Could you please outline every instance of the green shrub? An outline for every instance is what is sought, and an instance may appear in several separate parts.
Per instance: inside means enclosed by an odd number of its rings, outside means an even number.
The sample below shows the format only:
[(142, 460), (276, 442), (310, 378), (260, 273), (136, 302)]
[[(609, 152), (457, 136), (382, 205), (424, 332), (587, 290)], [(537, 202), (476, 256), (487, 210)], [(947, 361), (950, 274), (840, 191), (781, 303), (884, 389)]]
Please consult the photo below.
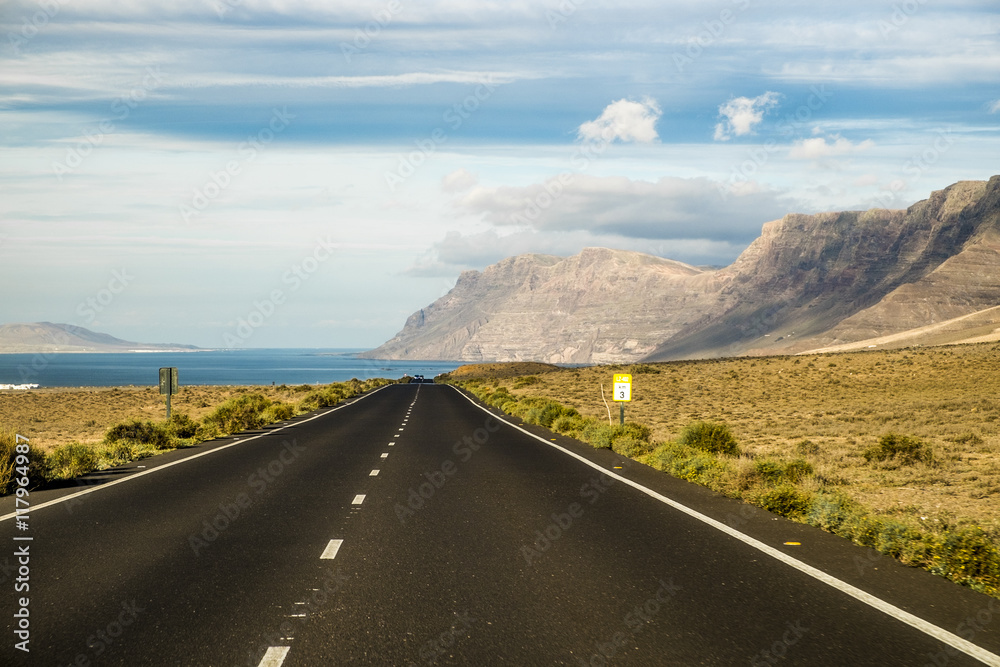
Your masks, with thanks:
[(97, 468), (100, 460), (99, 453), (95, 447), (76, 443), (70, 443), (58, 447), (49, 454), (47, 461), (49, 472), (49, 477), (53, 479), (70, 479), (87, 473)]
[(1000, 556), (997, 546), (981, 528), (974, 526), (948, 533), (933, 549), (934, 564), (932, 570), (960, 583), (971, 584), (985, 584), (995, 591), (1000, 581)]
[(513, 388), (518, 389), (527, 386), (529, 386), (540, 383), (542, 381), (536, 376), (526, 376), (517, 379), (514, 383)]
[(757, 499), (757, 503), (764, 509), (776, 514), (787, 517), (800, 517), (808, 513), (812, 503), (812, 496), (789, 484), (783, 484), (761, 494)]
[(791, 483), (797, 483), (806, 478), (814, 474), (814, 469), (812, 465), (803, 459), (794, 459), (786, 464), (784, 468), (784, 475)]
[(807, 439), (805, 439), (796, 444), (795, 448), (798, 455), (814, 455), (820, 453), (820, 446)]
[(173, 413), (167, 424), (167, 429), (169, 434), (176, 438), (183, 439), (193, 438), (197, 434), (198, 423), (191, 419), (187, 414), (179, 413)]
[(612, 450), (617, 453), (627, 457), (636, 457), (653, 452), (653, 447), (649, 441), (637, 438), (629, 434), (622, 434), (612, 439)]
[(525, 414), (524, 419), (530, 423), (537, 424), (547, 428), (551, 426), (556, 419), (563, 416), (574, 416), (579, 414), (575, 410), (566, 408), (557, 402), (551, 401), (547, 401), (544, 403), (533, 407)]
[(614, 427), (610, 425), (595, 421), (585, 427), (581, 434), (581, 438), (596, 448), (611, 448), (614, 436), (616, 432)]
[(735, 438), (727, 425), (712, 422), (698, 421), (690, 424), (683, 429), (678, 440), (682, 444), (689, 445), (710, 453), (734, 456), (739, 456), (739, 449)]
[(204, 423), (216, 425), (221, 432), (227, 434), (237, 433), (245, 430), (259, 428), (266, 423), (264, 413), (272, 402), (260, 393), (254, 393), (229, 399), (204, 418)]
[(768, 484), (775, 484), (781, 481), (784, 477), (784, 470), (780, 464), (774, 461), (766, 459), (759, 459), (754, 461), (753, 471), (754, 477)]
[(721, 471), (721, 466), (716, 458), (706, 453), (698, 453), (686, 458), (677, 457), (671, 464), (669, 472), (676, 477), (711, 487)]
[(266, 409), (264, 415), (265, 420), (269, 423), (284, 421), (293, 418), (295, 410), (293, 405), (280, 402), (275, 402)]
[(169, 448), (173, 445), (170, 433), (165, 426), (148, 421), (142, 421), (134, 419), (111, 427), (105, 434), (105, 442), (109, 443), (128, 442), (140, 445), (149, 445), (157, 449), (164, 449)]
[(867, 462), (893, 460), (901, 464), (910, 464), (920, 461), (928, 463), (932, 462), (933, 458), (930, 447), (921, 440), (907, 436), (903, 436), (893, 433), (888, 433), (880, 438), (878, 445), (869, 448), (864, 451), (863, 455)]
[(18, 453), (16, 448), (18, 444), (27, 445), (28, 470), (29, 488), (34, 487), (46, 480), (47, 472), (46, 457), (44, 452), (29, 442), (17, 442), (16, 432), (0, 429), (0, 494), (10, 494), (17, 488), (17, 479), (22, 476), (18, 470)]

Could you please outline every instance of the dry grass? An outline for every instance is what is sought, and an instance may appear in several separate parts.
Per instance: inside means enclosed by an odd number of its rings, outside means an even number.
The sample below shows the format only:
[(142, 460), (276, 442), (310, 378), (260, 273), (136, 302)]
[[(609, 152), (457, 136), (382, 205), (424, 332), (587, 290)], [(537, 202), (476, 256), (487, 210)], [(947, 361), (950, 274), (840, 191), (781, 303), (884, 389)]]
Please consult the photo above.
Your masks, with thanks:
[[(162, 421), (165, 417), (165, 397), (160, 395), (156, 387), (102, 387), (98, 388), (54, 388), (25, 391), (0, 390), (0, 423), (29, 438), (32, 444), (47, 452), (69, 442), (99, 443), (110, 426), (132, 419)], [(185, 413), (196, 422), (229, 398), (259, 392), (274, 401), (295, 402), (306, 394), (293, 387), (250, 386), (192, 386), (183, 387), (171, 400), (172, 414)]]
[[(745, 452), (784, 461), (803, 458), (815, 468), (815, 484), (838, 489), (877, 513), (901, 519), (912, 525), (957, 526), (976, 522), (996, 537), (1000, 532), (1000, 349), (995, 343), (938, 348), (925, 348), (787, 357), (749, 358), (565, 369), (537, 375), (530, 383), (500, 378), (494, 384), (510, 387), (512, 393), (548, 397), (592, 417), (607, 419), (607, 410), (601, 398), (601, 383), (609, 399), (613, 372), (632, 372), (634, 400), (626, 406), (626, 419), (651, 426), (654, 440), (675, 440), (684, 426), (699, 419), (727, 423)], [(907, 464), (867, 461), (862, 453), (889, 432), (918, 438), (931, 446), (933, 461)], [(611, 403), (612, 416), (617, 424), (617, 407)]]

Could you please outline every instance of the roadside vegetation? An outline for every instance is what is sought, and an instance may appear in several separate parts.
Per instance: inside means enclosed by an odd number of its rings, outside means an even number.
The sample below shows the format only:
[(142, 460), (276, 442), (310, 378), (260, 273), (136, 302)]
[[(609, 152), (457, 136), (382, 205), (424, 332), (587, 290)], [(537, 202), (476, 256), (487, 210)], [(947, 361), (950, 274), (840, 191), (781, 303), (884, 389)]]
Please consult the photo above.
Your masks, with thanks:
[[(996, 397), (1000, 384), (1000, 345), (980, 344), (953, 347), (770, 358), (750, 358), (577, 368), (521, 377), (483, 377), (453, 381), (485, 402), (525, 421), (603, 448), (608, 448), (642, 463), (786, 517), (822, 528), (891, 557), (1000, 598), (1000, 405)], [(601, 383), (608, 397), (612, 373), (632, 373), (634, 402), (627, 404), (625, 425), (618, 425), (618, 411), (603, 404)]]
[[(303, 385), (291, 388), (283, 386), (276, 389), (290, 398), (284, 401), (270, 398), (260, 391), (250, 391), (230, 397), (214, 407), (206, 405), (209, 411), (197, 420), (182, 412), (174, 412), (169, 420), (158, 421), (133, 417), (106, 428), (102, 441), (85, 443), (73, 441), (46, 450), (29, 441), (29, 474), (33, 487), (48, 481), (74, 478), (92, 471), (105, 469), (179, 448), (190, 447), (205, 441), (278, 422), (321, 408), (334, 406), (343, 401), (393, 382), (381, 378), (362, 381), (355, 379), (345, 382), (321, 386)], [(16, 432), (0, 425), (0, 494), (10, 493), (14, 487), (14, 463)]]

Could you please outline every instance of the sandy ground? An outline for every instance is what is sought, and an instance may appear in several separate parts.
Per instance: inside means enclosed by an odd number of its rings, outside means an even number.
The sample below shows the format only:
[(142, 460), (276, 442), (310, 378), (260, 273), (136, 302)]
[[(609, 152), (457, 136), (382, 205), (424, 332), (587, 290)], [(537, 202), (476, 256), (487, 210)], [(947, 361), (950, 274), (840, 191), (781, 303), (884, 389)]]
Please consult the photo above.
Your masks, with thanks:
[[(166, 418), (165, 397), (159, 394), (157, 387), (122, 387), (70, 388), (47, 388), (28, 390), (0, 390), (0, 429), (11, 429), (29, 438), (32, 443), (46, 450), (74, 441), (84, 443), (101, 441), (106, 430), (113, 425), (131, 418), (160, 421)], [(172, 413), (186, 413), (196, 421), (230, 397), (258, 391), (271, 399), (289, 402), (301, 398), (303, 394), (290, 388), (235, 386), (184, 386), (171, 400)]]
[[(940, 524), (970, 519), (1000, 534), (1000, 362), (1000, 345), (979, 344), (928, 348), (760, 358), (745, 358), (567, 369), (537, 374), (535, 382), (525, 385), (492, 368), (469, 366), (464, 369), (465, 377), (497, 377), (492, 383), (509, 387), (513, 393), (548, 397), (598, 419), (608, 419), (608, 409), (600, 397), (603, 384), (614, 422), (618, 421), (618, 406), (610, 401), (613, 373), (633, 373), (633, 401), (626, 406), (626, 418), (651, 426), (655, 440), (675, 439), (686, 424), (699, 419), (729, 424), (744, 451), (785, 461), (804, 457), (832, 485), (877, 511)], [(934, 465), (875, 465), (863, 459), (863, 452), (887, 432), (920, 438), (933, 449)], [(798, 446), (804, 439), (813, 444), (809, 450)]]

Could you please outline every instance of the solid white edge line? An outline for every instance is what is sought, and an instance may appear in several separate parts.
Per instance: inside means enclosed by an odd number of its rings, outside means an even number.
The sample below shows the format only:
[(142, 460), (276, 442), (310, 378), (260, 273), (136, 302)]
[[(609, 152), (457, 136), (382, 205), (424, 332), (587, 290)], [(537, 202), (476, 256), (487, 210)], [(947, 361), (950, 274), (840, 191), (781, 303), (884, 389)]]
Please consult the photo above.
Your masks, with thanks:
[(290, 649), (290, 646), (271, 646), (266, 651), (258, 667), (281, 667)]
[(609, 470), (553, 442), (536, 435), (489, 411), (454, 386), (449, 385), (476, 407), (523, 433), (580, 461), (587, 465), (656, 499), (743, 542), (748, 545), (902, 622), (992, 667), (1000, 667), (1000, 657), (958, 636), (812, 566), (805, 563), (727, 525)]
[[(341, 409), (355, 404), (391, 385), (385, 385), (366, 395), (362, 396), (356, 400), (311, 417), (291, 423), (258, 435), (243, 439), (239, 438), (230, 444), (224, 445), (168, 463), (130, 475), (124, 478), (93, 486), (79, 492), (48, 501), (31, 507), (32, 512), (42, 508), (57, 504), (91, 493), (106, 489), (122, 483), (129, 482), (146, 475), (154, 473), (210, 454), (272, 434), (290, 427), (305, 423), (323, 417)], [(0, 522), (17, 516), (17, 512), (0, 516)]]
[(344, 539), (334, 539), (329, 541), (320, 557), (322, 559), (334, 559), (343, 543)]

